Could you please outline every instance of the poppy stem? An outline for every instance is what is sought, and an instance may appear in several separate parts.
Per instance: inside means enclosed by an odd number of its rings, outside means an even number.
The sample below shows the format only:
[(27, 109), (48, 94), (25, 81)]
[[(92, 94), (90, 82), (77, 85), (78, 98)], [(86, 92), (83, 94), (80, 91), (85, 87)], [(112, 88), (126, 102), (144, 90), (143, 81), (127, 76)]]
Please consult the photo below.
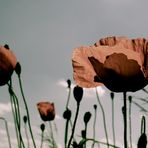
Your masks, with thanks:
[(115, 128), (114, 121), (114, 99), (112, 99), (112, 125), (113, 135), (113, 139), (114, 145), (116, 145), (115, 134), (115, 130), (114, 126)]
[(80, 103), (77, 103), (77, 108), (75, 116), (74, 123), (72, 128), (72, 132), (68, 143), (68, 147), (66, 148), (70, 148), (71, 142), (73, 138), (75, 130), (76, 124), (76, 123), (78, 116), (80, 105)]
[(53, 133), (52, 124), (50, 120), (49, 122), (50, 129), (51, 135), (51, 139), (53, 148), (56, 148), (56, 146)]
[(64, 140), (65, 144), (65, 148), (67, 147), (67, 142), (68, 132), (69, 120), (66, 120), (65, 131), (65, 136)]
[(127, 110), (126, 97), (126, 92), (123, 92), (123, 97), (124, 103), (123, 110), (124, 124), (124, 148), (127, 148)]
[(96, 87), (96, 94), (98, 102), (101, 108), (103, 117), (104, 127), (106, 137), (107, 147), (109, 148), (109, 144), (108, 137), (106, 124), (105, 113), (103, 107), (99, 98), (98, 92)]
[(25, 123), (24, 125), (25, 133), (27, 141), (28, 148), (30, 147), (28, 134), (27, 129), (27, 124)]
[(44, 131), (42, 131), (41, 136), (41, 144), (40, 148), (44, 147), (43, 146), (43, 141), (44, 135)]
[(8, 138), (9, 148), (11, 148), (11, 144), (10, 137), (9, 133), (8, 126), (6, 119), (2, 117), (0, 117), (0, 119), (4, 121), (6, 130), (7, 136)]
[(34, 139), (32, 130), (30, 121), (30, 117), (28, 108), (26, 100), (24, 94), (22, 86), (22, 84), (21, 80), (20, 75), (18, 75), (19, 83), (22, 96), (26, 110), (27, 115), (28, 119), (28, 124), (30, 133), (34, 147), (35, 148), (36, 148), (35, 140)]

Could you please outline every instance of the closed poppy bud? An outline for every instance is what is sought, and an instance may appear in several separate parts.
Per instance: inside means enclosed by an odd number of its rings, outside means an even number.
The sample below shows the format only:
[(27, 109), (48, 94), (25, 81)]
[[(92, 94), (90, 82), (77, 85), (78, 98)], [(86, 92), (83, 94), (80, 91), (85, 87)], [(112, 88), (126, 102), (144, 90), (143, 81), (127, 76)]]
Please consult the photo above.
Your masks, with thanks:
[(37, 105), (38, 110), (40, 114), (42, 120), (45, 121), (49, 121), (54, 120), (55, 116), (55, 112), (54, 103), (46, 102), (39, 102)]
[(69, 79), (67, 80), (68, 88), (72, 87), (71, 86), (71, 80)]
[(81, 46), (75, 49), (74, 50), (72, 58), (73, 72), (74, 79), (76, 82), (76, 84), (82, 87), (88, 87), (86, 88), (95, 87), (100, 85), (104, 85), (109, 89), (114, 92), (124, 92), (131, 91), (133, 92), (141, 89), (147, 85), (148, 83), (148, 40), (141, 38), (133, 39), (129, 39), (125, 37), (105, 37), (107, 38), (100, 39), (95, 45), (89, 46)]
[(84, 115), (84, 122), (86, 125), (89, 121), (91, 117), (91, 113), (90, 112), (86, 112)]
[(74, 97), (77, 102), (77, 103), (81, 103), (80, 102), (83, 96), (83, 88), (78, 86), (75, 86), (74, 88), (73, 95), (74, 93)]
[(110, 94), (112, 101), (114, 98), (114, 93), (112, 91)]
[(138, 141), (138, 148), (146, 148), (147, 142), (147, 137), (145, 133), (143, 133), (140, 137)]
[(23, 120), (26, 125), (27, 121), (27, 116), (24, 116), (23, 119)]
[(132, 101), (132, 96), (130, 96), (128, 97), (130, 104)]
[(94, 105), (94, 109), (96, 110), (97, 109), (97, 105), (95, 103)]
[(15, 56), (11, 50), (9, 49), (10, 50), (6, 49), (9, 48), (7, 44), (7, 47), (5, 44), (5, 47), (0, 45), (0, 86), (5, 85), (9, 81), (14, 70), (16, 66), (17, 60)]
[(71, 110), (69, 110), (68, 108), (64, 111), (63, 116), (63, 118), (67, 120), (70, 120), (71, 116)]
[(43, 122), (40, 126), (41, 131), (44, 132), (45, 128), (45, 124)]
[(16, 74), (19, 76), (20, 76), (21, 72), (21, 66), (19, 62), (17, 62), (15, 69)]

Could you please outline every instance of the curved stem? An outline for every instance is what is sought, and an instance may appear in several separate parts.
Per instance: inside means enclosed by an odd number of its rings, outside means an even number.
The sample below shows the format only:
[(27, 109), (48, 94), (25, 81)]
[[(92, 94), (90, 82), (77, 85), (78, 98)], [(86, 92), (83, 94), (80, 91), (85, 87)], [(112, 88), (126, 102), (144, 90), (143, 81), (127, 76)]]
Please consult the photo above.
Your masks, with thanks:
[(27, 141), (28, 148), (30, 147), (28, 134), (27, 129), (27, 127), (26, 122), (24, 125), (25, 133)]
[(71, 87), (70, 86), (69, 91), (67, 101), (66, 105), (66, 109), (67, 109), (69, 104), (71, 91)]
[(75, 130), (76, 123), (78, 116), (80, 104), (78, 102), (77, 104), (77, 108), (76, 112), (73, 126), (72, 131), (72, 133), (69, 140), (68, 144), (68, 148), (70, 148), (71, 142), (73, 138)]
[(109, 148), (109, 144), (108, 137), (106, 124), (105, 113), (103, 107), (99, 98), (98, 92), (97, 91), (97, 87), (96, 89), (96, 94), (99, 105), (100, 105), (103, 117), (104, 128), (106, 137), (107, 147)]
[(6, 119), (2, 117), (0, 117), (0, 119), (4, 121), (6, 130), (7, 136), (8, 138), (9, 148), (11, 148), (10, 133), (9, 135), (8, 125)]
[(30, 121), (30, 117), (28, 108), (26, 100), (24, 94), (22, 86), (22, 84), (20, 76), (18, 74), (19, 83), (22, 96), (26, 110), (27, 115), (28, 119), (28, 123), (29, 129), (31, 136), (33, 142), (34, 148), (36, 148), (35, 140), (34, 139), (32, 130)]
[(49, 123), (51, 133), (51, 137), (52, 143), (53, 148), (56, 148), (56, 146), (53, 133), (52, 124), (50, 120)]

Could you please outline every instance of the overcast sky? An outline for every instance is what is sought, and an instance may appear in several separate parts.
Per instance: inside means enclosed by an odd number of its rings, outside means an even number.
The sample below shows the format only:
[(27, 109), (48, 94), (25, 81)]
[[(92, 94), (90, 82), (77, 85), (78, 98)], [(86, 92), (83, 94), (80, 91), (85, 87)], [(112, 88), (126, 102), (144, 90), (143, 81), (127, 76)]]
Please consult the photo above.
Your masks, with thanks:
[[(52, 101), (55, 103), (56, 111), (58, 116), (56, 119), (58, 130), (58, 142), (63, 146), (64, 125), (64, 121), (62, 118), (62, 114), (64, 110), (68, 92), (64, 82), (70, 78), (73, 82), (71, 59), (73, 49), (81, 45), (91, 45), (103, 37), (112, 36), (126, 36), (130, 38), (134, 38), (141, 37), (148, 38), (148, 21), (147, 17), (148, 11), (147, 7), (148, 5), (148, 0), (72, 0), (16, 0), (0, 0), (0, 45), (9, 44), (16, 55), (22, 66), (22, 77), (24, 89), (29, 107), (32, 120), (32, 123), (36, 137), (37, 142), (40, 144), (40, 135), (38, 128), (42, 121), (39, 116), (36, 107), (36, 103), (39, 101)], [(8, 120), (11, 130), (11, 135), (15, 142), (15, 135), (13, 129), (13, 119), (11, 113), (9, 96), (7, 92), (7, 86), (5, 86), (0, 88), (0, 116), (4, 117)], [(85, 112), (89, 110), (93, 113), (93, 104), (97, 103), (95, 92), (91, 90), (86, 91), (81, 107), (80, 119), (77, 130), (78, 134), (76, 135), (80, 135), (80, 130), (84, 126), (81, 118)], [(116, 112), (116, 128), (117, 140), (120, 146), (123, 144), (123, 123), (121, 109), (122, 105), (121, 94), (117, 94), (115, 102)], [(109, 92), (104, 86), (101, 90), (100, 97), (105, 109), (107, 116), (109, 135), (109, 137), (112, 141), (112, 132), (110, 123), (111, 119), (109, 114), (111, 110), (111, 101), (109, 98)], [(133, 143), (136, 144), (140, 133), (140, 118), (142, 114), (137, 107), (133, 105)], [(0, 148), (8, 148), (4, 130), (4, 125), (0, 123), (0, 138)], [(98, 122), (98, 140), (105, 139), (101, 114), (100, 112)], [(13, 75), (15, 88), (18, 89), (18, 82), (15, 74)], [(75, 112), (75, 102), (71, 98), (71, 109)], [(143, 92), (140, 91), (135, 94), (138, 96), (144, 96)], [(90, 136), (92, 132), (90, 126)], [(22, 115), (24, 112), (22, 106)]]

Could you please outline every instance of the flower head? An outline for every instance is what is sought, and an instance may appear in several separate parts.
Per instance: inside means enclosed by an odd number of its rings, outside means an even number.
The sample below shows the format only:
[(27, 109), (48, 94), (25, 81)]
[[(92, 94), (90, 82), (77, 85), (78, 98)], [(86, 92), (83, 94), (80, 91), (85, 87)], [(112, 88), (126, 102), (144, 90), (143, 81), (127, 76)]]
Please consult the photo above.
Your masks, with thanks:
[(15, 56), (11, 50), (10, 50), (8, 45), (2, 46), (0, 44), (0, 86), (4, 85), (9, 81), (14, 70), (17, 62), (17, 60)]
[(77, 84), (82, 87), (95, 87), (99, 85), (103, 85), (104, 84), (110, 90), (115, 92), (136, 91), (142, 88), (147, 85), (148, 81), (148, 40), (147, 40), (143, 38), (134, 39), (130, 39), (123, 37), (109, 37), (101, 39), (99, 42), (96, 43), (92, 46), (83, 46), (75, 49), (73, 53), (72, 61), (74, 73), (74, 78)]
[(38, 104), (37, 102), (37, 107), (40, 114), (42, 120), (45, 121), (49, 121), (54, 120), (55, 116), (55, 112), (54, 103), (46, 102), (39, 102)]

